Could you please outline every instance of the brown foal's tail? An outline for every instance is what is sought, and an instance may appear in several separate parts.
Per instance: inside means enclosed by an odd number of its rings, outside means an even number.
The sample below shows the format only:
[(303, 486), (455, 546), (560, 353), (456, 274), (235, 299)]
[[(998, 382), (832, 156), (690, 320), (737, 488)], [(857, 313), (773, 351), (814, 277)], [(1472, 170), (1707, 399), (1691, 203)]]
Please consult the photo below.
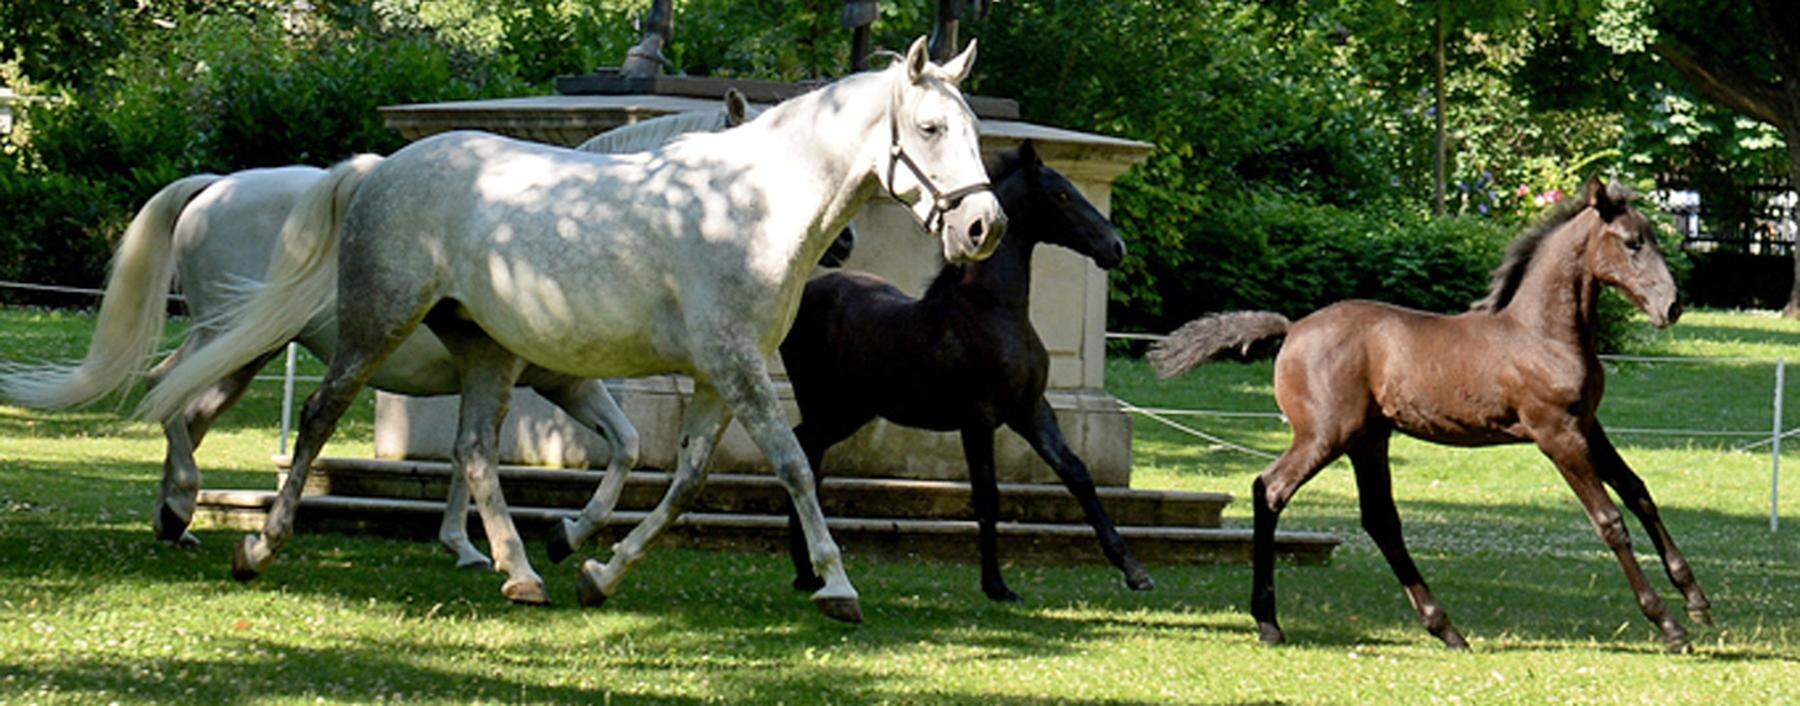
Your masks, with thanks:
[(1280, 314), (1262, 311), (1243, 311), (1207, 315), (1189, 322), (1171, 333), (1168, 338), (1154, 345), (1147, 356), (1160, 378), (1169, 378), (1183, 374), (1200, 364), (1224, 358), (1251, 360), (1271, 356), (1279, 349), (1279, 345), (1257, 345), (1266, 341), (1277, 341), (1285, 335), (1291, 322)]

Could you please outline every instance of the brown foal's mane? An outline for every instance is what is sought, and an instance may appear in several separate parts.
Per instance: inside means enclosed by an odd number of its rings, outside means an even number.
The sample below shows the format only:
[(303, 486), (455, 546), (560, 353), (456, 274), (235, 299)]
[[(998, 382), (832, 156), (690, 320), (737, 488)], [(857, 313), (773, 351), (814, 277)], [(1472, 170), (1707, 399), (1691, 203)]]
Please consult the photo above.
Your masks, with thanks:
[[(1516, 294), (1531, 263), (1547, 237), (1591, 205), (1585, 193), (1566, 197), (1550, 208), (1510, 243), (1501, 264), (1494, 270), (1489, 295), (1471, 305), (1471, 311), (1499, 312), (1507, 306)], [(1629, 202), (1635, 196), (1630, 190), (1614, 182), (1605, 187), (1610, 198), (1619, 203)]]

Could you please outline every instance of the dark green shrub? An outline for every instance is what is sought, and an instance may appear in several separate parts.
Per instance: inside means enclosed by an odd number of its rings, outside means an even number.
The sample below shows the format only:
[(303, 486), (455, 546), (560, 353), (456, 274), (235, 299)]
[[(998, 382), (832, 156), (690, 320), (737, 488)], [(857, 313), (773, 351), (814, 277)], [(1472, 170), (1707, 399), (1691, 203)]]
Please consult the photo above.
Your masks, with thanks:
[[(1370, 298), (1421, 309), (1444, 312), (1461, 311), (1485, 292), (1489, 275), (1510, 235), (1493, 222), (1474, 218), (1429, 219), (1401, 209), (1350, 209), (1287, 196), (1259, 194), (1191, 217), (1196, 221), (1192, 235), (1179, 241), (1179, 258), (1160, 257), (1166, 250), (1130, 258), (1117, 281), (1127, 284), (1151, 279), (1161, 285), (1148, 295), (1141, 288), (1124, 293), (1127, 298), (1161, 297), (1158, 316), (1147, 306), (1114, 306), (1113, 319), (1118, 325), (1162, 329), (1206, 312), (1250, 308), (1269, 309), (1297, 317), (1341, 299)], [(1147, 205), (1137, 199), (1154, 189), (1121, 194), (1114, 208), (1127, 212)]]

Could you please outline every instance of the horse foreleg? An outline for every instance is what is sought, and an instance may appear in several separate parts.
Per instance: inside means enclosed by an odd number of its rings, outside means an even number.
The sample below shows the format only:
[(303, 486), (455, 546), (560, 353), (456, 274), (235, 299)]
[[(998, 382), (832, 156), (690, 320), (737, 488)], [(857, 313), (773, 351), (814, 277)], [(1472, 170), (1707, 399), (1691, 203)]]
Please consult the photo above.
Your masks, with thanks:
[(1613, 550), (1644, 615), (1661, 630), (1669, 651), (1679, 652), (1688, 649), (1688, 638), (1685, 630), (1668, 612), (1663, 600), (1650, 586), (1632, 551), (1628, 532), (1621, 514), (1601, 484), (1592, 452), (1583, 433), (1573, 429), (1559, 429), (1538, 437), (1539, 447), (1554, 461), (1565, 480), (1575, 493), (1602, 541)]
[(809, 557), (816, 573), (825, 579), (825, 585), (811, 595), (811, 600), (827, 617), (848, 622), (861, 622), (862, 618), (858, 596), (845, 571), (840, 548), (830, 535), (817, 495), (813, 473), (799, 442), (788, 425), (762, 357), (753, 346), (735, 345), (727, 342), (718, 349), (725, 355), (723, 360), (715, 361), (713, 378), (720, 394), (742, 421), (745, 429), (774, 467), (777, 477), (788, 491), (809, 547)]
[(1104, 554), (1112, 564), (1124, 573), (1127, 586), (1133, 590), (1151, 590), (1155, 585), (1148, 572), (1132, 554), (1099, 499), (1090, 473), (1082, 460), (1068, 446), (1047, 400), (1040, 398), (1031, 415), (1010, 425), (1056, 473), (1079, 504), (1087, 521), (1094, 530)]
[(1021, 600), (1020, 596), (1006, 585), (999, 566), (997, 540), (998, 496), (996, 473), (993, 452), (994, 430), (985, 428), (961, 430), (961, 440), (970, 478), (972, 505), (978, 524), (982, 590), (991, 601), (1016, 602)]
[(640, 449), (638, 432), (600, 380), (577, 380), (561, 387), (539, 388), (539, 392), (563, 409), (575, 420), (600, 434), (608, 443), (609, 459), (605, 477), (593, 496), (574, 520), (565, 519), (553, 526), (545, 543), (551, 562), (560, 563), (587, 542), (602, 528), (614, 509), (631, 470), (637, 465)]
[(1689, 618), (1711, 626), (1710, 603), (1698, 583), (1689, 564), (1666, 529), (1656, 505), (1642, 480), (1624, 461), (1597, 423), (1589, 435), (1589, 443), (1597, 471), (1602, 481), (1612, 486), (1625, 506), (1635, 514), (1647, 532), (1664, 565), (1666, 573), (1674, 585), (1683, 593)]
[(1404, 542), (1401, 522), (1393, 499), (1389, 458), (1389, 443), (1391, 432), (1384, 431), (1366, 433), (1349, 452), (1356, 478), (1363, 527), (1385, 557), (1427, 630), (1453, 649), (1468, 649), (1468, 643), (1452, 624), (1445, 610), (1426, 585)]
[[(816, 591), (824, 586), (824, 580), (815, 573), (812, 566), (809, 546), (801, 527), (799, 517), (790, 502), (787, 513), (788, 526), (788, 548), (795, 575), (792, 585), (796, 590)], [(800, 444), (809, 466), (815, 473), (815, 493), (821, 493), (824, 479), (822, 461), (823, 456), (830, 447), (849, 434), (827, 439), (821, 428), (825, 425), (804, 423), (794, 428), (794, 433)]]
[(497, 458), (500, 427), (506, 415), (515, 381), (523, 366), (518, 358), (478, 331), (465, 329), (449, 335), (446, 325), (432, 328), (451, 350), (461, 374), (461, 407), (453, 452), (455, 464), (467, 480), (468, 488), (483, 522), (495, 568), (509, 575), (501, 590), (506, 599), (520, 604), (543, 605), (550, 602), (541, 577), (532, 569), (521, 538), (510, 515), (498, 477)]
[(613, 545), (613, 555), (605, 565), (593, 559), (586, 560), (579, 571), (578, 592), (580, 603), (589, 606), (599, 606), (615, 593), (625, 574), (638, 563), (651, 543), (677, 518), (704, 484), (706, 463), (730, 419), (730, 413), (712, 386), (697, 382), (694, 395), (683, 414), (676, 472), (665, 495), (654, 509), (621, 540)]
[(450, 475), (450, 482), (438, 535), (439, 543), (456, 558), (456, 568), (485, 571), (493, 568), (493, 562), (475, 547), (466, 532), (470, 495), (467, 477), (458, 469), (453, 469)]
[(1251, 496), (1254, 519), (1252, 558), (1253, 562), (1252, 615), (1258, 622), (1260, 640), (1268, 645), (1285, 642), (1285, 634), (1278, 625), (1274, 581), (1274, 535), (1280, 514), (1295, 492), (1341, 453), (1340, 449), (1306, 433), (1297, 423), (1293, 444), (1253, 481)]

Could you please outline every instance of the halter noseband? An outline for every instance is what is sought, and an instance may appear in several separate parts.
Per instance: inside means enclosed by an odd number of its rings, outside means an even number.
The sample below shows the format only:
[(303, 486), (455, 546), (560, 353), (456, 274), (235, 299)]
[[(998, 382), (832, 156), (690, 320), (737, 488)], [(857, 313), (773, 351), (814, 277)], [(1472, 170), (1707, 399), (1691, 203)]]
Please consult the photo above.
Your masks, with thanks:
[[(906, 152), (901, 144), (898, 117), (900, 110), (900, 91), (896, 90), (890, 115), (890, 160), (886, 184), (889, 196), (906, 206), (905, 211), (928, 233), (939, 236), (947, 212), (957, 207), (965, 196), (980, 192), (992, 190), (991, 184), (985, 179), (948, 191), (942, 191), (927, 174)], [(895, 186), (895, 178), (898, 167), (903, 164), (910, 170), (914, 177), (933, 199), (932, 208), (923, 219), (899, 195)]]

